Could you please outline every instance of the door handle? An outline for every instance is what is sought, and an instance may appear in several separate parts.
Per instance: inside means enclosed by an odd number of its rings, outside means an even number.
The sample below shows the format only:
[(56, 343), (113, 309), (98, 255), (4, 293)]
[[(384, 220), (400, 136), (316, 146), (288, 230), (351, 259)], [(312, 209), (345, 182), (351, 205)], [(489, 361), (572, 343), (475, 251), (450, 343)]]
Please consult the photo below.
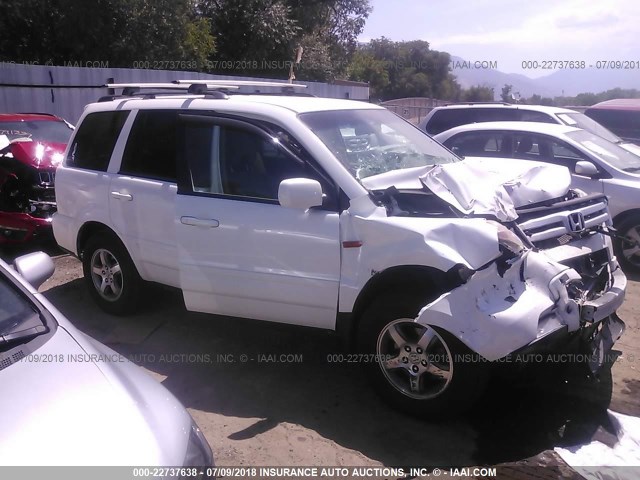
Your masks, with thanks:
[(181, 223), (185, 225), (192, 226), (210, 228), (214, 228), (219, 226), (219, 221), (214, 219), (206, 219), (188, 216), (182, 216), (180, 219)]
[(111, 196), (116, 199), (121, 200), (131, 201), (133, 200), (133, 196), (131, 194), (127, 194), (115, 191), (111, 191)]

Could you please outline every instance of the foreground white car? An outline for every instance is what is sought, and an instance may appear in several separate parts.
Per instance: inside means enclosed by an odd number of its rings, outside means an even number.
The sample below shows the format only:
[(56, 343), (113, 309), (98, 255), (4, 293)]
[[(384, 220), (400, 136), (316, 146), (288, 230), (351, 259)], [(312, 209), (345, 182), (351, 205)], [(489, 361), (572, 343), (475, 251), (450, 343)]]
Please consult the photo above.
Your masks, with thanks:
[[(53, 273), (53, 263), (46, 254), (39, 252), (21, 257), (15, 261), (16, 271), (0, 260), (0, 383), (4, 389), (0, 400), (0, 420), (3, 426), (0, 438), (0, 465), (29, 466), (42, 465), (82, 466), (169, 466), (204, 467), (212, 465), (213, 460), (208, 443), (185, 409), (171, 393), (122, 356), (80, 332), (34, 288)], [(195, 467), (190, 475), (200, 478)]]
[[(595, 355), (591, 367), (595, 371), (623, 329), (615, 312), (623, 300), (626, 281), (613, 255), (609, 238), (600, 233), (611, 222), (604, 195), (582, 197), (569, 189), (570, 175), (565, 167), (517, 163), (504, 168), (501, 161), (462, 161), (412, 125), (383, 108), (361, 102), (292, 96), (230, 95), (211, 89), (198, 93), (134, 92), (87, 106), (57, 174), (56, 193), (59, 210), (52, 223), (58, 244), (82, 259), (86, 282), (96, 302), (107, 311), (122, 314), (136, 306), (143, 279), (180, 288), (188, 310), (337, 330), (359, 353), (379, 392), (396, 405), (415, 414), (434, 414), (467, 408), (483, 390), (489, 362), (523, 350), (566, 346), (573, 340)], [(521, 230), (535, 225), (535, 234), (528, 238)]]
[(624, 265), (630, 269), (640, 270), (640, 157), (586, 130), (562, 125), (527, 122), (487, 122), (457, 127), (437, 135), (434, 138), (459, 154), (465, 156), (498, 157), (506, 159), (504, 166), (510, 165), (514, 159), (546, 162), (568, 167), (572, 174), (572, 186), (588, 193), (603, 193), (609, 198), (609, 208), (614, 224), (621, 236), (629, 240), (614, 240), (617, 256)]

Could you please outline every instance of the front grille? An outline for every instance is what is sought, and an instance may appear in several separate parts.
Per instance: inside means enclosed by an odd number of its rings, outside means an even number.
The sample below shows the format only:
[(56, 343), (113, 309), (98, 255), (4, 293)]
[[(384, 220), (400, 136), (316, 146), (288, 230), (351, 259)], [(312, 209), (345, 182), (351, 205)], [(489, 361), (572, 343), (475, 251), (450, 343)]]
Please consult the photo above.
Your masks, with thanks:
[(609, 263), (610, 257), (608, 249), (604, 248), (584, 255), (564, 260), (561, 263), (577, 271), (582, 276), (596, 276), (601, 269)]
[(549, 248), (567, 243), (571, 238), (582, 236), (604, 224), (610, 225), (611, 221), (606, 197), (602, 195), (595, 195), (558, 203), (549, 207), (537, 208), (529, 210), (519, 210), (518, 224), (534, 245), (540, 248)]

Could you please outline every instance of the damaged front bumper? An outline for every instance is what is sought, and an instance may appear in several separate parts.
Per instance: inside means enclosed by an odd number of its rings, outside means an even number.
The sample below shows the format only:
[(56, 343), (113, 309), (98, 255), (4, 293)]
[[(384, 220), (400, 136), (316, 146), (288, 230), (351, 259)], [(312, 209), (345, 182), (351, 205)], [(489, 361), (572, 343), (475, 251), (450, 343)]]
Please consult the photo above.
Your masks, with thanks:
[[(443, 295), (423, 308), (416, 319), (419, 323), (444, 329), (455, 335), (467, 346), (486, 360), (496, 361), (517, 353), (529, 353), (552, 349), (557, 350), (572, 343), (578, 343), (594, 374), (605, 362), (607, 354), (624, 330), (624, 324), (615, 313), (624, 300), (627, 279), (614, 258), (610, 260), (608, 244), (599, 250), (583, 248), (590, 253), (562, 261), (557, 251), (550, 255), (545, 252), (528, 251), (510, 262), (506, 270), (496, 262), (473, 274), (466, 283)], [(584, 260), (586, 264), (578, 268), (575, 262)], [(599, 240), (589, 240), (592, 244)]]

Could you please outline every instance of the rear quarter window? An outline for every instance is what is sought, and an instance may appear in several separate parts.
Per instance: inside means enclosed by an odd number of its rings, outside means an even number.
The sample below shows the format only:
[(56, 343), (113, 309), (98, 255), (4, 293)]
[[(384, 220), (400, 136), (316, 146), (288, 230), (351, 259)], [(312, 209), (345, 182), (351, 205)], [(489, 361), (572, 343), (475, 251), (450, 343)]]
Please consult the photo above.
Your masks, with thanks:
[(513, 108), (494, 108), (490, 107), (486, 108), (471, 107), (467, 108), (444, 109), (436, 111), (427, 123), (425, 127), (427, 133), (434, 135), (458, 126), (474, 123), (482, 122), (505, 121), (514, 121), (519, 120), (519, 112)]
[(472, 123), (475, 121), (475, 112), (468, 109), (445, 109), (441, 110), (437, 110), (429, 120), (425, 126), (426, 132), (432, 135), (435, 135), (461, 125)]
[(128, 115), (129, 111), (111, 111), (107, 112), (97, 112), (87, 115), (81, 123), (71, 145), (66, 161), (67, 166), (98, 171), (106, 171), (116, 142)]

